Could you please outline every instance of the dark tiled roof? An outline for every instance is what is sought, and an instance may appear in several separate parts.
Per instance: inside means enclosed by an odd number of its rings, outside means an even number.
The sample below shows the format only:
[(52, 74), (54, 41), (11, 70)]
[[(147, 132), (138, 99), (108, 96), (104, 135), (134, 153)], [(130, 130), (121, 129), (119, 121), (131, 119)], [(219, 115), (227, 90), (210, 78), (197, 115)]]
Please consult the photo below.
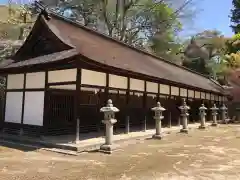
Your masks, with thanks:
[[(71, 50), (67, 50), (50, 54), (26, 60), (13, 63), (9, 64), (5, 66), (1, 66), (1, 63), (0, 66), (3, 69), (9, 68), (13, 68), (27, 66), (33, 65), (40, 64), (48, 63), (60, 60), (69, 58), (79, 54), (75, 49), (69, 49)], [(11, 60), (12, 62), (14, 61), (12, 60)]]
[(221, 86), (216, 84), (206, 77), (183, 67), (157, 57), (153, 55), (130, 46), (81, 25), (77, 24), (62, 17), (52, 14), (52, 18), (49, 20), (45, 20), (43, 16), (41, 17), (54, 34), (65, 43), (77, 50), (70, 50), (39, 57), (11, 64), (3, 68), (11, 68), (24, 66), (45, 63), (59, 60), (78, 54), (80, 54), (92, 60), (105, 65), (147, 75), (157, 78), (166, 80), (177, 83), (207, 90), (219, 92), (222, 90)]
[(1, 61), (0, 64), (0, 68), (3, 68), (15, 62), (13, 61), (15, 60), (9, 59), (5, 59)]
[(57, 16), (53, 16), (50, 21), (46, 21), (50, 29), (63, 40), (74, 46), (78, 51), (81, 54), (93, 60), (110, 66), (132, 71), (167, 80), (174, 82), (196, 87), (207, 90), (219, 92), (220, 86), (216, 84), (206, 77), (179, 66), (150, 54), (139, 50), (129, 46), (123, 43), (101, 34), (95, 31), (67, 20), (62, 17)]

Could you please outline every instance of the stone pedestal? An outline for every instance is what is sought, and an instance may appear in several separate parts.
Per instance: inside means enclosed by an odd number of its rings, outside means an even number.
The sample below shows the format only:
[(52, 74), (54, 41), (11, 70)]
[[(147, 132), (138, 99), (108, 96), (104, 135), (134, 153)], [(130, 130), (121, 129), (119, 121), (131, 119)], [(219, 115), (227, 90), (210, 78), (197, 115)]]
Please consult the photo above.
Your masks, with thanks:
[[(161, 127), (161, 119), (155, 119), (156, 123), (155, 121), (156, 125), (156, 134), (155, 134), (151, 137), (154, 139), (162, 139), (162, 134), (161, 130), (162, 132)], [(163, 116), (160, 117), (163, 119)]]
[(181, 130), (179, 131), (182, 133), (188, 133), (188, 125), (187, 127), (188, 123), (188, 115), (182, 115), (182, 126), (183, 126)]
[(217, 109), (216, 104), (213, 104), (215, 105), (211, 108), (213, 121), (212, 126), (217, 126), (218, 124), (217, 120), (217, 116), (218, 112), (217, 114), (218, 108)]
[(190, 109), (189, 105), (188, 107), (184, 98), (183, 103), (183, 105), (179, 107), (180, 111), (181, 111), (182, 125), (183, 126), (181, 130), (179, 131), (182, 133), (188, 133), (188, 115), (189, 117), (188, 110)]
[(162, 139), (161, 128), (161, 121), (164, 117), (162, 116), (162, 112), (165, 111), (165, 108), (162, 107), (160, 103), (161, 102), (157, 102), (157, 106), (151, 109), (151, 110), (155, 112), (155, 116), (154, 116), (156, 127), (155, 126), (156, 130), (156, 134), (153, 135), (152, 138), (157, 139)]
[(107, 106), (100, 109), (100, 111), (104, 113), (104, 120), (102, 120), (102, 123), (104, 123), (106, 127), (105, 138), (105, 144), (104, 144), (101, 146), (99, 151), (105, 153), (111, 154), (116, 148), (116, 147), (117, 146), (113, 145), (113, 125), (118, 121), (115, 118), (115, 113), (120, 111), (115, 107), (114, 108), (111, 100), (108, 100)]
[(103, 120), (102, 122), (106, 125), (105, 140), (105, 144), (104, 144), (100, 147), (100, 151), (102, 152), (111, 154), (113, 150), (117, 149), (115, 148), (117, 147), (113, 145), (113, 123), (114, 125), (117, 121), (116, 119), (113, 119), (109, 120)]
[(206, 129), (206, 113), (205, 112), (207, 109), (204, 105), (203, 103), (202, 105), (199, 109), (200, 113), (199, 111), (200, 119), (200, 123), (201, 123), (199, 127), (199, 129)]

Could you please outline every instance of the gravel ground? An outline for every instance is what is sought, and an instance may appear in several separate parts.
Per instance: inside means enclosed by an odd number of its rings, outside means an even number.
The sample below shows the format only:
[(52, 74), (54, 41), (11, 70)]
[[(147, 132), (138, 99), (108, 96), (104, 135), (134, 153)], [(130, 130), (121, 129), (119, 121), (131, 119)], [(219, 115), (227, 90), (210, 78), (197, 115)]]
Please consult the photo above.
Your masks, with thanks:
[(76, 157), (70, 156), (44, 151), (40, 149), (13, 147), (0, 146), (0, 179), (5, 180), (90, 180), (151, 180), (213, 180), (240, 180), (240, 125), (223, 125), (217, 128), (211, 127), (205, 130), (191, 130), (189, 134), (173, 133), (167, 136), (162, 140), (156, 140), (134, 141), (122, 144), (121, 149), (110, 155), (103, 154), (95, 152), (89, 153), (83, 153)]

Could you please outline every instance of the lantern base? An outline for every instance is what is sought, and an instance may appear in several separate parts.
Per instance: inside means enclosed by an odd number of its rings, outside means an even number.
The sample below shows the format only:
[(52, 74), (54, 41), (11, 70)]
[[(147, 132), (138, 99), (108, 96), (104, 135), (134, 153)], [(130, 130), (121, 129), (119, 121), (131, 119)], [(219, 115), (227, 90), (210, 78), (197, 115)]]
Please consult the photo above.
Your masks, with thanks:
[(117, 149), (117, 146), (115, 145), (108, 145), (104, 144), (100, 147), (99, 152), (101, 152), (106, 154), (110, 154)]
[(199, 129), (206, 129), (206, 126), (199, 126)]
[(160, 134), (160, 135), (155, 134), (151, 137), (154, 139), (156, 139), (160, 140), (164, 137)]
[(210, 125), (215, 127), (219, 125), (216, 123), (213, 123)]
[(188, 129), (182, 129), (181, 128), (180, 133), (188, 133)]

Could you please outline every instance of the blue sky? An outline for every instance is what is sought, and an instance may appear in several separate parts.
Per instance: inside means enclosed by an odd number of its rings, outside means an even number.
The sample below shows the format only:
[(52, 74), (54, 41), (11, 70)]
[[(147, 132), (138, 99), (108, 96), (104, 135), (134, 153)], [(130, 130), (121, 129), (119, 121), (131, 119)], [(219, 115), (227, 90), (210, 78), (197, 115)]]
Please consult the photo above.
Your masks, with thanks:
[(224, 35), (229, 36), (233, 35), (233, 32), (231, 31), (230, 24), (230, 19), (229, 17), (232, 6), (232, 0), (199, 0), (199, 5), (201, 9), (201, 10), (198, 14), (196, 20), (194, 24), (195, 25), (197, 29), (201, 30), (208, 29), (216, 29), (221, 31)]
[[(228, 16), (230, 15), (230, 11), (232, 7), (232, 0), (198, 0), (197, 5), (199, 11), (195, 20), (194, 21), (193, 25), (189, 24), (191, 25), (187, 27), (186, 26), (185, 31), (187, 31), (182, 33), (186, 35), (191, 35), (197, 32), (202, 31), (206, 29), (210, 29), (211, 30), (216, 29), (220, 31), (226, 36), (232, 36), (233, 34), (230, 27), (230, 20)], [(7, 2), (7, 0), (0, 0), (0, 4), (3, 4)], [(20, 2), (25, 2), (30, 0), (14, 0)]]

